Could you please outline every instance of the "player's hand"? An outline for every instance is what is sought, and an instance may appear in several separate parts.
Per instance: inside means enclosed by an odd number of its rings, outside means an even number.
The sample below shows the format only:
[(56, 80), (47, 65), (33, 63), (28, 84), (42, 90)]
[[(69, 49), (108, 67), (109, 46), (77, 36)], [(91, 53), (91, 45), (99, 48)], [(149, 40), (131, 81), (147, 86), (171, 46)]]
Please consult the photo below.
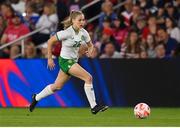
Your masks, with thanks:
[(86, 51), (86, 55), (87, 57), (91, 57), (91, 53), (90, 55), (89, 51)]
[(51, 58), (49, 59), (48, 60), (48, 66), (50, 70), (56, 69), (55, 68), (55, 64), (53, 59)]
[(86, 55), (87, 57), (91, 57), (94, 51), (94, 48), (90, 48), (86, 51)]

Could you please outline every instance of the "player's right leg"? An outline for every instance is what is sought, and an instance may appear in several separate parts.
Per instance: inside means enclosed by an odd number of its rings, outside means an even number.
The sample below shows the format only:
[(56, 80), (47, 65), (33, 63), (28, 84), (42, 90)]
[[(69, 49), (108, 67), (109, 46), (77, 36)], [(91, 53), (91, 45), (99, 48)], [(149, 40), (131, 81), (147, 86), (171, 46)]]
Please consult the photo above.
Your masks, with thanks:
[(32, 99), (32, 101), (29, 107), (30, 112), (32, 112), (34, 109), (39, 100), (41, 100), (41, 99), (46, 97), (52, 94), (56, 91), (61, 89), (65, 83), (69, 80), (70, 76), (63, 72), (64, 71), (59, 71), (59, 73), (56, 79), (54, 84), (47, 85), (41, 92), (37, 94), (33, 94)]

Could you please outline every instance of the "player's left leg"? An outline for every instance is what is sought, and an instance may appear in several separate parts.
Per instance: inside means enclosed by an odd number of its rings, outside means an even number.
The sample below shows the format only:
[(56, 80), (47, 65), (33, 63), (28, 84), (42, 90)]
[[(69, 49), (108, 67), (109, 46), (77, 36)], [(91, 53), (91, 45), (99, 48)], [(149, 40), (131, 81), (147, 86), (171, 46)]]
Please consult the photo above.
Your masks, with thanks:
[(109, 106), (98, 105), (97, 106), (94, 92), (93, 85), (92, 77), (86, 70), (82, 68), (79, 64), (75, 63), (76, 64), (73, 64), (69, 71), (69, 75), (70, 74), (85, 81), (84, 88), (87, 98), (91, 107), (91, 111), (94, 115), (95, 114), (100, 111), (105, 111), (108, 107)]

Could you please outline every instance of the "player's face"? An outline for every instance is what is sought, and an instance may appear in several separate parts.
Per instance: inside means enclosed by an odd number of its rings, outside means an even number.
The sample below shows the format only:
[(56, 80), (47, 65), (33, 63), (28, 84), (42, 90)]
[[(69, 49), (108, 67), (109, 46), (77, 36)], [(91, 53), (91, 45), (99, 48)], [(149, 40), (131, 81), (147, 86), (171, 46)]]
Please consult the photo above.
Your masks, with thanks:
[(85, 24), (85, 18), (83, 14), (82, 15), (78, 15), (74, 20), (73, 18), (73, 25), (77, 27), (79, 29), (83, 28)]

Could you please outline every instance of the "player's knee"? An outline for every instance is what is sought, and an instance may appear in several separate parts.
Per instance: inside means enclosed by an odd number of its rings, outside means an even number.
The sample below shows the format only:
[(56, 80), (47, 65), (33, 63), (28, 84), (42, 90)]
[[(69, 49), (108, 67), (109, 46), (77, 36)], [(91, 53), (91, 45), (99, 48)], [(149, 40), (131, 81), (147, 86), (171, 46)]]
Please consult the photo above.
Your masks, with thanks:
[(63, 87), (58, 84), (56, 82), (52, 88), (53, 92), (54, 92), (59, 90)]
[(93, 80), (93, 79), (91, 75), (87, 75), (85, 79), (85, 82), (91, 84)]

